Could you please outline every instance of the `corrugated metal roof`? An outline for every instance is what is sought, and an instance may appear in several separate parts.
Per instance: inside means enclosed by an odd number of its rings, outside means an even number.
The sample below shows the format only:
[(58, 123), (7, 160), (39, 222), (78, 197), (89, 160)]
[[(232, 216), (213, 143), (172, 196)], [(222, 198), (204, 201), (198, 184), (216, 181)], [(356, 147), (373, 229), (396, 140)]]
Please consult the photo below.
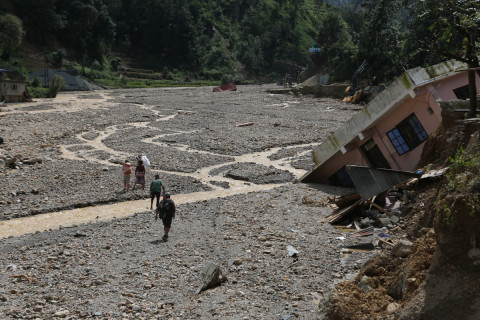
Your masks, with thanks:
[(414, 177), (418, 177), (419, 175), (413, 172), (401, 171), (386, 169), (371, 168), (358, 166), (347, 165), (346, 168), (357, 190), (360, 194), (363, 200), (369, 199), (376, 195), (385, 191), (392, 187), (402, 183)]

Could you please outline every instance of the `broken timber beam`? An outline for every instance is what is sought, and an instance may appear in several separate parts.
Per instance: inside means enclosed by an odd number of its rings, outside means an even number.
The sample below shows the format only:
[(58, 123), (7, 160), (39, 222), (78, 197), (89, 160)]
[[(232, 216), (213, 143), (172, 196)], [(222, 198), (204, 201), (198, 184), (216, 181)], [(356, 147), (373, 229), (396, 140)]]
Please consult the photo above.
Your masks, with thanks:
[(254, 124), (253, 122), (246, 122), (248, 123), (244, 123), (235, 125), (235, 127), (239, 127), (250, 126)]

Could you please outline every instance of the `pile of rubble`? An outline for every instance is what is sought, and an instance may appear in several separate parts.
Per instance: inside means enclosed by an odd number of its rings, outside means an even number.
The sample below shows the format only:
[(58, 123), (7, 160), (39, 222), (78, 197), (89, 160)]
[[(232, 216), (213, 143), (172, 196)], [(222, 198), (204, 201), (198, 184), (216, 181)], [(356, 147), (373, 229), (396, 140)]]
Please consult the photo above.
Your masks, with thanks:
[(408, 180), (368, 199), (362, 199), (361, 192), (340, 197), (328, 198), (329, 204), (335, 211), (327, 216), (328, 222), (344, 231), (344, 235), (336, 238), (342, 242), (343, 252), (348, 253), (351, 249), (372, 250), (379, 247), (393, 249), (392, 254), (398, 257), (407, 256), (413, 243), (405, 239), (404, 227), (412, 213), (412, 209), (417, 199), (416, 188), (419, 184), (443, 175), (447, 169), (439, 171), (433, 171)]

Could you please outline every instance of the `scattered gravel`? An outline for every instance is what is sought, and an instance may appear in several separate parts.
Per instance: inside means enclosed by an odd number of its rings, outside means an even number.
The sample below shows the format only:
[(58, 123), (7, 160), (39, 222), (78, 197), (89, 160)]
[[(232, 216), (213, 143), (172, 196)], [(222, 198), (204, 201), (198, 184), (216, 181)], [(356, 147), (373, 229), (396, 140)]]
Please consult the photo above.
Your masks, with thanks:
[[(0, 240), (0, 313), (6, 319), (196, 319), (314, 319), (324, 289), (332, 283), (352, 275), (372, 254), (356, 251), (343, 255), (336, 238), (343, 233), (324, 222), (331, 209), (322, 205), (308, 206), (302, 203), (304, 196), (321, 204), (328, 196), (344, 194), (350, 190), (316, 185), (292, 184), (294, 174), (291, 167), (306, 169), (311, 165), (308, 152), (353, 115), (351, 107), (336, 100), (266, 94), (267, 86), (240, 86), (237, 92), (213, 93), (211, 88), (151, 89), (100, 91), (94, 93), (61, 93), (57, 99), (28, 104), (9, 104), (0, 118), (0, 135), (5, 142), (0, 148), (0, 220), (4, 220), (78, 207), (147, 198), (149, 190), (123, 193), (121, 162), (145, 153), (152, 163), (152, 170), (147, 176), (147, 187), (155, 173), (159, 173), (169, 192), (175, 195), (219, 189), (228, 193), (237, 184), (283, 184), (274, 189), (178, 205), (168, 243), (162, 242), (162, 224), (154, 221), (152, 212), (141, 212), (127, 218), (97, 222)], [(197, 294), (203, 267), (210, 262), (218, 264), (229, 280), (220, 286)], [(256, 159), (257, 153), (270, 161), (284, 161), (280, 168)], [(287, 245), (299, 251), (298, 258), (288, 256)], [(22, 162), (33, 158), (39, 161), (28, 165)], [(245, 122), (254, 122), (251, 126), (235, 127)]]

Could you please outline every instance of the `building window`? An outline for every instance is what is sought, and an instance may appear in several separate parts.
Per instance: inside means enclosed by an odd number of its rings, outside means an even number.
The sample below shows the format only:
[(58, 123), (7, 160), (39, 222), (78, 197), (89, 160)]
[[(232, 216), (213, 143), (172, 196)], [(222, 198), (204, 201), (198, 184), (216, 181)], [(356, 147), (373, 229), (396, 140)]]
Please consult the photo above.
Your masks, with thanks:
[(17, 90), (17, 84), (12, 84), (12, 88), (13, 90)]
[(469, 85), (465, 85), (467, 86), (460, 87), (456, 89), (453, 90), (455, 95), (456, 95), (457, 99), (464, 100), (470, 99), (469, 98)]
[(386, 133), (395, 148), (398, 154), (401, 155), (413, 149), (419, 145), (427, 139), (428, 135), (422, 125), (419, 121), (415, 114), (412, 113), (411, 115), (400, 123), (392, 130)]

